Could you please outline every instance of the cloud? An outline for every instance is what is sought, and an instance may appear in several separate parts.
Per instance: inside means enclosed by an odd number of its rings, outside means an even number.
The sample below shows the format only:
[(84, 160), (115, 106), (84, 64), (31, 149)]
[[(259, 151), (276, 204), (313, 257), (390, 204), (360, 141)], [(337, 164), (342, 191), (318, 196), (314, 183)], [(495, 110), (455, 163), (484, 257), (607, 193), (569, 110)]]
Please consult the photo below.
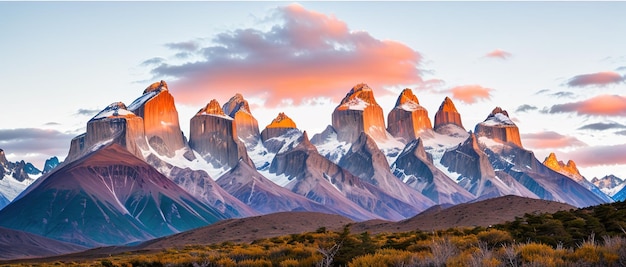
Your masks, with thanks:
[(626, 125), (621, 124), (614, 122), (608, 122), (604, 123), (594, 123), (585, 125), (577, 129), (582, 130), (597, 130), (599, 131), (611, 129), (625, 129)]
[(589, 74), (584, 74), (575, 76), (568, 81), (567, 85), (571, 87), (601, 86), (606, 86), (612, 84), (616, 84), (624, 82), (626, 79), (625, 77), (623, 77), (618, 73), (610, 71), (605, 72), (601, 72)]
[(537, 95), (546, 93), (550, 91), (549, 89), (543, 89), (538, 91), (534, 94)]
[(166, 47), (175, 50), (191, 52), (198, 50), (200, 48), (200, 44), (194, 41), (189, 41), (185, 42), (169, 43), (165, 44)]
[[(338, 101), (342, 95), (355, 85), (363, 81), (376, 90), (383, 87), (403, 85), (412, 86), (422, 83), (419, 67), (422, 59), (419, 53), (406, 45), (396, 41), (378, 39), (363, 31), (351, 31), (346, 23), (333, 16), (308, 10), (296, 4), (278, 8), (265, 20), (275, 25), (266, 30), (245, 28), (226, 31), (204, 40), (211, 40), (210, 44), (201, 44), (193, 56), (194, 60), (179, 64), (162, 63), (150, 69), (155, 79), (173, 80), (169, 88), (179, 102), (187, 104), (202, 105), (212, 98), (227, 100), (237, 91), (249, 97), (261, 98), (269, 106), (276, 106), (285, 100), (292, 100), (296, 105), (313, 98), (327, 97)], [(170, 47), (183, 45), (171, 43)]]
[(626, 136), (626, 130), (622, 130), (624, 131), (619, 131), (614, 134), (620, 135), (622, 135)]
[(555, 149), (560, 148), (575, 147), (586, 146), (586, 144), (574, 137), (562, 135), (558, 133), (551, 131), (544, 131), (544, 132), (524, 134), (521, 135), (524, 145), (528, 147), (534, 149)]
[(570, 92), (560, 91), (562, 92), (557, 92), (549, 95), (552, 96), (559, 98), (572, 98), (576, 95), (574, 93)]
[(79, 109), (76, 113), (76, 115), (92, 116), (101, 111), (100, 109)]
[(494, 89), (487, 88), (477, 85), (462, 85), (464, 86), (458, 86), (441, 92), (448, 93), (452, 93), (452, 97), (466, 103), (471, 104), (475, 103), (480, 100), (488, 99), (492, 98), (490, 93)]
[(10, 153), (18, 155), (25, 155), (35, 153), (51, 156), (60, 156), (64, 157), (67, 154), (69, 145), (71, 140), (75, 135), (71, 133), (65, 133), (54, 130), (47, 129), (27, 128), (21, 128), (17, 129), (0, 129), (0, 146), (7, 154)]
[(164, 58), (160, 57), (155, 57), (144, 61), (139, 65), (143, 66), (158, 65), (159, 65), (165, 62), (166, 61)]
[(621, 66), (617, 68), (616, 67), (616, 71), (626, 71), (626, 66)]
[(49, 126), (56, 126), (61, 125), (60, 123), (56, 122), (47, 122), (49, 123), (45, 123), (44, 125)]
[(578, 166), (586, 167), (602, 165), (611, 165), (626, 164), (626, 144), (619, 144), (615, 145), (599, 146), (588, 147), (584, 147), (568, 153), (566, 153), (567, 157), (575, 161)]
[(527, 112), (533, 110), (537, 110), (538, 108), (538, 107), (526, 104), (524, 104), (517, 107), (516, 112)]
[(615, 95), (600, 95), (589, 99), (578, 102), (554, 105), (549, 109), (549, 113), (576, 113), (580, 115), (612, 116), (626, 116), (626, 97)]
[(485, 57), (494, 58), (498, 58), (503, 60), (507, 59), (512, 56), (512, 54), (508, 52), (498, 49), (496, 49), (486, 54)]

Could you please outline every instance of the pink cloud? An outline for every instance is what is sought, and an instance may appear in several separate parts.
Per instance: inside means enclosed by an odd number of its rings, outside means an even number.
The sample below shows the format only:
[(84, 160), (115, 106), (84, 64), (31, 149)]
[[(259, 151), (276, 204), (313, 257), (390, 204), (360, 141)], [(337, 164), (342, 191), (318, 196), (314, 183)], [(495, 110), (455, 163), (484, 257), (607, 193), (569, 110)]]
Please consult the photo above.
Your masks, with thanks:
[(584, 74), (575, 76), (568, 81), (567, 85), (571, 87), (601, 86), (605, 86), (611, 84), (616, 84), (624, 82), (626, 79), (625, 77), (623, 77), (618, 73), (610, 71), (605, 72), (601, 72), (589, 74)]
[(462, 86), (458, 86), (442, 91), (448, 93), (452, 93), (452, 97), (466, 103), (471, 104), (475, 103), (480, 100), (488, 99), (492, 98), (490, 93), (494, 89), (487, 88), (477, 85), (464, 85)]
[(560, 104), (552, 106), (549, 111), (551, 113), (563, 113), (572, 112), (581, 115), (611, 116), (626, 116), (626, 97), (615, 95), (600, 95), (584, 101), (564, 104)]
[(574, 137), (562, 135), (556, 132), (550, 131), (545, 131), (543, 132), (526, 134), (522, 134), (521, 137), (525, 146), (531, 149), (554, 149), (572, 147), (579, 147), (588, 145)]
[(578, 166), (587, 167), (603, 165), (611, 165), (626, 164), (626, 144), (619, 144), (616, 145), (585, 147), (568, 153), (567, 152), (566, 157), (571, 159), (575, 161)]
[(486, 54), (485, 57), (496, 58), (503, 59), (503, 60), (507, 59), (512, 56), (512, 54), (508, 52), (498, 49), (496, 49)]
[(171, 79), (170, 88), (177, 101), (189, 104), (201, 105), (213, 98), (227, 100), (237, 91), (248, 97), (259, 97), (265, 99), (266, 105), (277, 106), (284, 100), (290, 99), (296, 104), (319, 97), (330, 98), (337, 101), (355, 84), (364, 82), (376, 90), (382, 87), (401, 84), (405, 85), (422, 83), (419, 67), (421, 56), (418, 52), (399, 42), (388, 40), (380, 40), (363, 31), (351, 31), (346, 23), (332, 16), (308, 10), (296, 3), (275, 10), (269, 20), (277, 23), (267, 31), (255, 29), (237, 29), (219, 34), (214, 37), (211, 44), (202, 46), (195, 50), (202, 60), (180, 64), (162, 63), (151, 69), (155, 79)]

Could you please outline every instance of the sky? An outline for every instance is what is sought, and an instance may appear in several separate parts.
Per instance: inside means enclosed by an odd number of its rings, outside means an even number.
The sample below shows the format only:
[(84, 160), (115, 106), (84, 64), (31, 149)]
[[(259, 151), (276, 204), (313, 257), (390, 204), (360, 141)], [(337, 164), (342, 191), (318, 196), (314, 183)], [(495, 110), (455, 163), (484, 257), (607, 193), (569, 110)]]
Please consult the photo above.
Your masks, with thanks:
[(10, 161), (26, 160), (41, 168), (45, 159), (54, 156), (66, 158), (71, 138), (84, 132), (87, 121), (110, 103), (121, 101), (129, 105), (151, 83), (165, 79), (175, 99), (182, 130), (188, 136), (190, 118), (213, 98), (223, 104), (236, 93), (241, 93), (249, 102), (262, 130), (280, 112), (284, 112), (312, 136), (330, 124), (332, 111), (351, 88), (358, 83), (368, 83), (385, 114), (392, 109), (402, 88), (411, 88), (432, 119), (443, 99), (449, 95), (461, 114), (464, 126), (470, 131), (498, 105), (506, 110), (519, 128), (524, 147), (533, 150), (540, 162), (552, 151), (560, 161), (574, 160), (583, 175), (589, 179), (610, 174), (626, 179), (626, 37), (623, 33), (625, 2), (0, 2), (0, 76), (3, 85), (0, 94), (0, 145)]

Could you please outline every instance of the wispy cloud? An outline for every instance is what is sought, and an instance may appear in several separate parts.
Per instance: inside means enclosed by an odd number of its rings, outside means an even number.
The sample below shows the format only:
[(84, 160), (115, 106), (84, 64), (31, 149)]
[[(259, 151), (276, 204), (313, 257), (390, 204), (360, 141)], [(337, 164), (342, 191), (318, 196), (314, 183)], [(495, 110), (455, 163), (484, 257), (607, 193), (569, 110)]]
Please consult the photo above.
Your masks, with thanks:
[(596, 130), (600, 131), (612, 129), (626, 129), (626, 125), (614, 122), (602, 122), (598, 123), (593, 123), (585, 125), (577, 129), (582, 130)]
[(576, 87), (599, 86), (606, 86), (612, 84), (616, 84), (624, 82), (626, 78), (618, 73), (610, 71), (605, 72), (601, 72), (588, 74), (584, 74), (575, 76), (568, 81), (567, 85), (571, 87)]
[(76, 115), (92, 116), (101, 111), (102, 110), (96, 109), (78, 109), (76, 113)]
[(613, 165), (626, 164), (626, 144), (616, 144), (618, 145), (613, 145), (586, 147), (580, 148), (568, 153), (566, 153), (567, 157), (575, 161), (578, 166), (586, 167), (608, 165)]
[(63, 157), (67, 154), (70, 142), (75, 135), (72, 133), (66, 133), (54, 130), (33, 128), (19, 128), (17, 129), (0, 129), (0, 146), (5, 152), (24, 156), (30, 154), (36, 153), (49, 156), (59, 156)]
[(516, 112), (527, 112), (533, 110), (537, 110), (538, 108), (538, 107), (526, 104), (524, 104), (517, 107)]
[(275, 24), (267, 30), (244, 28), (223, 32), (205, 40), (211, 40), (211, 44), (180, 43), (171, 43), (167, 45), (178, 53), (182, 49), (195, 50), (194, 61), (178, 64), (160, 63), (151, 69), (155, 79), (175, 79), (169, 86), (177, 101), (187, 104), (203, 105), (211, 98), (227, 99), (236, 92), (264, 100), (267, 106), (276, 106), (287, 99), (298, 105), (309, 99), (323, 97), (338, 100), (341, 96), (337, 91), (347, 91), (357, 83), (364, 82), (376, 90), (381, 87), (403, 85), (416, 85), (422, 82), (419, 68), (422, 58), (419, 53), (406, 45), (396, 41), (378, 39), (363, 31), (351, 31), (347, 24), (334, 16), (311, 11), (297, 4), (292, 4), (285, 7), (278, 8), (265, 20)]
[(549, 109), (549, 113), (576, 113), (580, 115), (614, 116), (626, 116), (626, 97), (615, 95), (600, 95), (583, 101), (563, 104), (554, 105)]
[(487, 100), (491, 98), (491, 92), (493, 89), (483, 87), (479, 85), (465, 85), (461, 86), (454, 87), (450, 89), (441, 91), (444, 93), (451, 93), (453, 98), (469, 104), (475, 103), (481, 100)]
[(170, 49), (191, 52), (198, 50), (200, 48), (200, 44), (198, 42), (194, 41), (188, 41), (184, 42), (168, 43), (164, 45)]
[(145, 66), (158, 65), (164, 63), (166, 60), (164, 58), (160, 57), (153, 57), (155, 58), (148, 59), (142, 62), (140, 65)]
[(545, 131), (543, 132), (524, 134), (521, 135), (522, 140), (526, 147), (533, 149), (554, 149), (572, 147), (577, 147), (586, 146), (586, 144), (575, 137), (562, 135), (556, 132), (552, 131)]
[(504, 60), (509, 58), (513, 55), (511, 53), (498, 49), (496, 49), (486, 54), (485, 57), (494, 58), (498, 58)]

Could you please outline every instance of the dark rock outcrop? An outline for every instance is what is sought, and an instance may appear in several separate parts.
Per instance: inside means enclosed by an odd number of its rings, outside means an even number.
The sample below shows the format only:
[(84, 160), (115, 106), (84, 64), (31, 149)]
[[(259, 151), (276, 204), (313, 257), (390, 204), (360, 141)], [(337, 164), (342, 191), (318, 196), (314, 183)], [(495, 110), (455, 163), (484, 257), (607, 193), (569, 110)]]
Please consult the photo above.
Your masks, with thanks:
[(176, 109), (173, 96), (169, 93), (167, 85), (164, 80), (152, 84), (144, 90), (143, 95), (128, 106), (128, 110), (143, 118), (144, 129), (145, 135), (149, 145), (160, 155), (170, 157), (175, 157), (175, 152), (182, 149), (184, 157), (191, 160), (195, 158), (186, 141), (180, 128), (178, 113)]
[(478, 137), (486, 137), (498, 142), (505, 143), (512, 143), (522, 148), (522, 145), (518, 127), (510, 119), (507, 111), (503, 110), (499, 107), (496, 107), (488, 116), (484, 121), (476, 125), (475, 132)]
[(226, 115), (234, 118), (235, 123), (238, 135), (246, 144), (252, 146), (256, 145), (260, 137), (259, 127), (257, 120), (253, 116), (250, 110), (248, 102), (244, 99), (242, 95), (237, 93), (236, 95), (229, 99), (229, 101), (224, 104), (222, 108)]
[(383, 111), (376, 101), (372, 89), (365, 84), (358, 84), (349, 91), (332, 113), (332, 126), (337, 132), (339, 141), (351, 143), (358, 139), (361, 132), (365, 132), (377, 140), (386, 138), (386, 134)]
[(127, 109), (125, 105), (121, 102), (116, 102), (109, 105), (90, 120), (87, 124), (87, 132), (72, 139), (69, 153), (66, 160), (69, 162), (75, 160), (88, 153), (108, 144), (116, 143), (124, 147), (134, 155), (140, 158), (143, 158), (142, 150), (148, 149), (145, 139), (143, 119)]
[(440, 106), (435, 116), (434, 126), (434, 130), (438, 132), (442, 126), (448, 125), (450, 124), (455, 125), (463, 129), (464, 129), (461, 119), (461, 115), (457, 110), (454, 104), (450, 98), (446, 97)]
[[(362, 132), (359, 137), (352, 145), (348, 152), (341, 158), (338, 165), (358, 177), (362, 180), (375, 186), (388, 194), (395, 196), (400, 200), (411, 205), (414, 209), (406, 211), (405, 216), (410, 217), (426, 209), (434, 204), (434, 202), (417, 191), (405, 184), (391, 173), (387, 159), (383, 153), (378, 147), (374, 140), (367, 135), (366, 133)], [(414, 212), (415, 214), (409, 215)]]
[(283, 135), (292, 130), (297, 128), (295, 122), (290, 118), (282, 112), (269, 124), (264, 129), (261, 133), (261, 140), (264, 142), (271, 138), (277, 137)]
[(254, 165), (248, 156), (245, 145), (238, 137), (235, 123), (233, 119), (225, 114), (217, 101), (213, 99), (192, 118), (190, 124), (190, 137), (189, 144), (192, 149), (196, 151), (208, 162), (217, 168), (227, 166), (231, 168), (237, 165), (240, 159), (254, 167)]
[(419, 138), (408, 143), (391, 167), (393, 174), (405, 182), (406, 184), (415, 189), (438, 204), (456, 204), (468, 202), (476, 197), (470, 193), (434, 166), (431, 157), (425, 152), (421, 138)]
[(61, 164), (61, 163), (57, 157), (55, 156), (46, 160), (44, 164), (44, 168), (42, 172), (44, 174), (45, 174), (51, 171), (59, 165)]
[(388, 115), (387, 124), (388, 122), (387, 131), (395, 137), (400, 138), (406, 143), (418, 138), (419, 136), (424, 135), (432, 136), (432, 124), (429, 118), (427, 110), (419, 104), (417, 97), (413, 94), (412, 90), (407, 88), (402, 91), (398, 98), (395, 106)]

